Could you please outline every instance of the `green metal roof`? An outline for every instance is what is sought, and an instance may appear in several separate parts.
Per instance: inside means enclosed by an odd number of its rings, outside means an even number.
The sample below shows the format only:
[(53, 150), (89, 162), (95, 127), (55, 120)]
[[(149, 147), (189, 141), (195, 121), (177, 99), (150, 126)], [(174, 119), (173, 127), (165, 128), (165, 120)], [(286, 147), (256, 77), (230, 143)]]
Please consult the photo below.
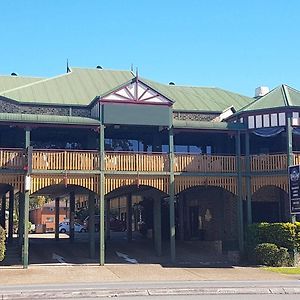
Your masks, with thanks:
[(237, 110), (252, 102), (254, 98), (247, 97), (218, 88), (204, 87), (176, 86), (178, 85), (167, 85), (144, 79), (141, 80), (154, 89), (160, 92), (167, 97), (175, 101), (173, 108), (176, 111), (186, 111), (217, 112), (221, 112), (228, 107), (233, 106)]
[(239, 114), (243, 112), (246, 112), (260, 110), (264, 110), (278, 108), (289, 107), (293, 107), (300, 106), (300, 92), (297, 90), (290, 87), (286, 85), (282, 85), (275, 88), (265, 95), (254, 101), (250, 104), (243, 108), (237, 112)]
[(0, 122), (19, 123), (42, 124), (51, 124), (74, 125), (93, 126), (97, 126), (101, 123), (100, 122), (94, 119), (84, 117), (70, 116), (47, 115), (30, 114), (12, 113), (0, 113)]
[[(119, 71), (100, 69), (90, 69), (72, 68), (71, 72), (58, 76), (41, 80), (28, 79), (18, 86), (11, 83), (11, 88), (0, 91), (1, 96), (24, 103), (40, 104), (61, 105), (80, 105), (87, 106), (98, 96), (104, 95), (129, 82), (136, 76), (131, 71)], [(141, 79), (144, 83), (174, 102), (173, 109), (176, 111), (192, 111), (209, 112), (221, 112), (225, 109), (233, 105), (237, 110), (249, 104), (254, 99), (217, 88), (180, 86), (163, 84), (145, 79)], [(17, 77), (13, 78), (8, 76), (11, 80), (11, 82), (18, 81)]]
[(68, 105), (89, 105), (95, 97), (106, 93), (134, 78), (133, 72), (127, 71), (118, 71), (98, 69), (88, 69), (72, 68), (71, 72), (59, 76), (46, 79), (20, 87), (5, 91), (0, 94), (1, 95), (7, 98), (26, 103)]
[(29, 84), (42, 80), (43, 78), (28, 77), (18, 76), (0, 76), (0, 93), (5, 91), (8, 90), (23, 86)]
[(234, 130), (243, 129), (244, 125), (240, 123), (234, 123), (220, 122), (200, 121), (195, 121), (177, 120), (173, 120), (173, 124), (174, 128), (179, 129), (202, 129), (207, 130), (211, 129), (218, 130)]

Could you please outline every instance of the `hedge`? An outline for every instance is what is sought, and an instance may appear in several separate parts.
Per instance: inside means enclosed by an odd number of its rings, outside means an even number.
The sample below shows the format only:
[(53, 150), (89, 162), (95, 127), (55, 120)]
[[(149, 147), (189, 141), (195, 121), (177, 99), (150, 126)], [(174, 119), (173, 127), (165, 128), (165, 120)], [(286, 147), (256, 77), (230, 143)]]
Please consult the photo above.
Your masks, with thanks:
[(4, 229), (0, 226), (0, 262), (4, 260), (5, 256), (5, 252), (6, 248), (5, 246), (6, 234)]
[(291, 261), (290, 256), (287, 249), (282, 247), (278, 248), (275, 244), (269, 243), (261, 243), (263, 244), (259, 244), (255, 247), (254, 252), (255, 259), (257, 263), (269, 266), (278, 267), (285, 266), (289, 266)]
[[(246, 234), (246, 247), (249, 259), (257, 261), (257, 254), (255, 250), (258, 245), (263, 244), (274, 244), (277, 249), (286, 248), (289, 253), (293, 256), (294, 250), (300, 253), (300, 221), (295, 223), (262, 223), (249, 225)], [(265, 245), (262, 248), (270, 250), (270, 256), (275, 251), (273, 246)], [(271, 252), (271, 247), (273, 249)], [(265, 250), (266, 252), (269, 250)]]
[(247, 239), (247, 248), (252, 251), (258, 244), (265, 243), (271, 243), (277, 245), (278, 247), (282, 247), (287, 248), (291, 253), (295, 249), (300, 253), (300, 222), (293, 223), (262, 223), (249, 225), (248, 227), (246, 241)]

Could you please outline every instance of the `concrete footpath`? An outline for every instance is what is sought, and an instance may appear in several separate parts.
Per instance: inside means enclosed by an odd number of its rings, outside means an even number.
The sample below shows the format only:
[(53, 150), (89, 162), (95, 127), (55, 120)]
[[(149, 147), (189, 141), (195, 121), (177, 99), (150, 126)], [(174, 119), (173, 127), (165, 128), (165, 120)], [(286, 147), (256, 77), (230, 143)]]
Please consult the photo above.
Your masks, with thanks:
[(86, 298), (128, 296), (175, 295), (225, 294), (300, 294), (300, 276), (283, 275), (267, 271), (259, 268), (245, 267), (210, 268), (164, 267), (158, 264), (109, 264), (102, 267), (95, 265), (72, 265), (53, 264), (44, 266), (32, 265), (26, 271), (18, 266), (0, 267), (1, 284), (0, 289), (0, 299), (31, 299), (36, 298), (45, 299)]

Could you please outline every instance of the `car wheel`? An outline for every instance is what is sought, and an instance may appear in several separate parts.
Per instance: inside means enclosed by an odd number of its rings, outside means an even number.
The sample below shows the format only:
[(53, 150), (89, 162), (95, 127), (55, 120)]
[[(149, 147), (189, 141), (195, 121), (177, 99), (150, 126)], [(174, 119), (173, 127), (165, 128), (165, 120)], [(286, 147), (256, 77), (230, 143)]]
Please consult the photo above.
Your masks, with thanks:
[(66, 233), (66, 228), (65, 230), (64, 228), (60, 230), (60, 233)]
[(80, 231), (82, 233), (87, 231), (83, 228), (81, 228)]

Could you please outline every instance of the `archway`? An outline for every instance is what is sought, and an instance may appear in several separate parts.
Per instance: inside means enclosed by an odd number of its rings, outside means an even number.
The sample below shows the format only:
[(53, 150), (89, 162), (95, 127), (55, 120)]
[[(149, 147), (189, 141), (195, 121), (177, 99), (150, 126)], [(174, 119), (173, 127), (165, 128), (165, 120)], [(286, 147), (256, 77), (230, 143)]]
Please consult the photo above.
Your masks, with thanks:
[[(107, 246), (106, 257), (106, 262), (122, 262), (129, 256), (129, 263), (136, 260), (140, 263), (147, 262), (157, 262), (162, 253), (162, 220), (168, 216), (162, 215), (162, 208), (164, 200), (169, 195), (151, 186), (143, 185), (127, 185), (118, 188), (105, 195), (107, 207), (106, 214), (106, 234), (107, 238), (106, 245)], [(115, 220), (119, 224), (123, 224), (123, 226), (113, 229)], [(121, 231), (125, 224), (126, 230)]]
[(206, 251), (222, 255), (223, 251), (238, 249), (238, 216), (237, 212), (238, 208), (237, 196), (223, 188), (215, 186), (197, 186), (185, 190), (177, 195), (176, 206), (177, 240), (192, 243), (201, 247), (207, 247)]
[(255, 192), (252, 196), (252, 217), (253, 223), (264, 222), (280, 222), (289, 220), (289, 205), (288, 196), (286, 192), (282, 189), (276, 186), (268, 185), (261, 188)]
[(75, 185), (53, 184), (55, 185), (49, 185), (38, 190), (30, 195), (31, 199), (38, 196), (45, 196), (49, 199), (49, 203), (44, 203), (39, 207), (33, 208), (30, 212), (30, 220), (36, 223), (36, 233), (29, 235), (29, 264), (42, 263), (83, 263), (96, 262), (95, 257), (91, 257), (91, 253), (95, 253), (95, 234), (86, 233), (85, 227), (82, 220), (79, 219), (76, 208), (81, 208), (81, 205), (75, 205), (81, 201), (90, 204), (95, 212), (96, 194), (90, 190), (81, 186)]

